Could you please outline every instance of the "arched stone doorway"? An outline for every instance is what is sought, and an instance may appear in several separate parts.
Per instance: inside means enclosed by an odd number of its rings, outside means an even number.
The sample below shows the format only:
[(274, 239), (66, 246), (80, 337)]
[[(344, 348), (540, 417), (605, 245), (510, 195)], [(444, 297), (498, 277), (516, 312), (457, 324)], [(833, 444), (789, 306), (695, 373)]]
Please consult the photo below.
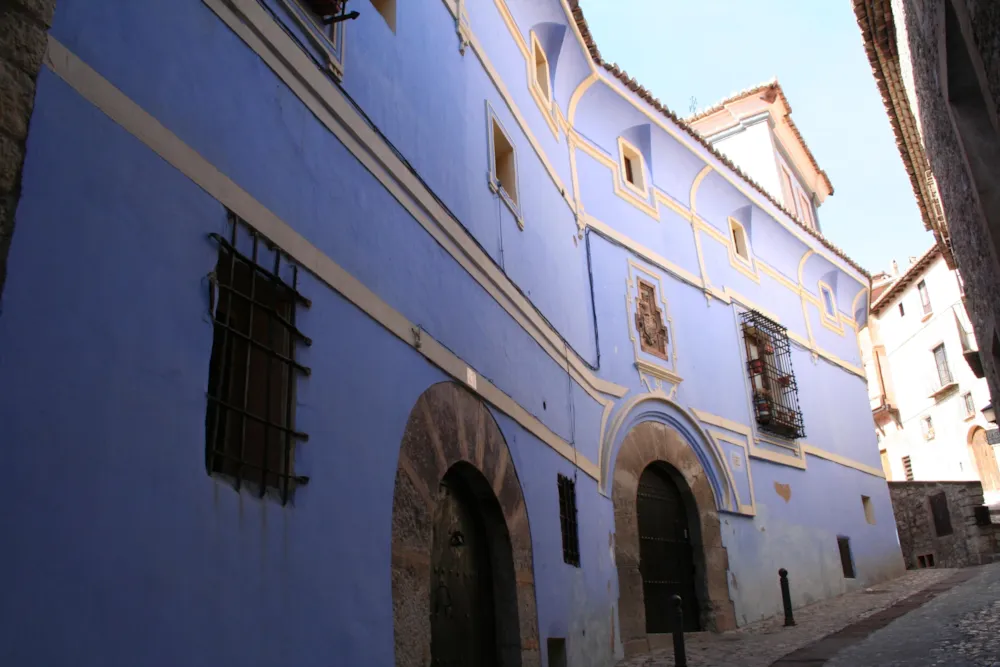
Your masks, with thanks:
[(683, 505), (681, 510), (689, 532), (690, 551), (694, 569), (693, 586), (697, 603), (698, 625), (706, 630), (722, 631), (736, 628), (735, 615), (728, 587), (728, 556), (721, 538), (721, 527), (714, 494), (705, 471), (691, 447), (676, 430), (660, 422), (646, 421), (634, 426), (624, 438), (615, 460), (612, 494), (615, 519), (615, 553), (619, 584), (619, 619), (621, 638), (627, 656), (649, 651), (649, 646), (640, 536), (640, 512), (638, 507), (640, 480), (648, 481), (647, 472), (655, 475), (661, 490), (670, 485), (677, 493)]
[(1000, 470), (993, 445), (988, 442), (986, 431), (981, 427), (975, 427), (969, 432), (968, 443), (971, 456), (978, 472), (984, 493), (988, 493), (1000, 491)]
[(531, 543), (524, 499), (505, 440), (485, 404), (454, 383), (441, 383), (431, 387), (417, 400), (407, 423), (400, 451), (393, 499), (392, 574), (395, 658), (396, 667), (425, 667), (434, 663), (431, 658), (464, 660), (490, 667), (533, 667), (540, 664)]

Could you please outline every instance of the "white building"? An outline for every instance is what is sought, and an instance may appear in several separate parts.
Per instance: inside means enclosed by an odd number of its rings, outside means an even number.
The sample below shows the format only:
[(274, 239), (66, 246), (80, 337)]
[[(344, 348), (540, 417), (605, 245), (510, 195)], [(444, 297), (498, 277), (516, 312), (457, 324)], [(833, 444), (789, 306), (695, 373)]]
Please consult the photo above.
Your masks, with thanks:
[(963, 300), (963, 288), (958, 272), (949, 269), (936, 245), (910, 264), (903, 273), (883, 274), (873, 277), (872, 304), (868, 327), (859, 332), (873, 415), (879, 439), (883, 470), (888, 480), (946, 481), (981, 480), (987, 504), (1000, 501), (1000, 475), (991, 435), (996, 435), (995, 426), (987, 422), (982, 411), (990, 402), (987, 384), (983, 378), (976, 345)]

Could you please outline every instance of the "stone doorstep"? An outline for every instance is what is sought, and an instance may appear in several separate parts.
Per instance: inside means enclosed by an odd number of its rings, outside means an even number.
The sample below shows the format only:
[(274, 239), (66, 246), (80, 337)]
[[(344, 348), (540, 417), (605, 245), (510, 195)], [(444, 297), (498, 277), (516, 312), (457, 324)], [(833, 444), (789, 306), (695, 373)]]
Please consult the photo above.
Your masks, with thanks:
[(873, 615), (826, 636), (792, 652), (772, 663), (771, 667), (819, 667), (845, 648), (861, 641), (874, 632), (884, 627), (896, 619), (918, 608), (944, 592), (974, 577), (980, 571), (974, 567), (962, 570), (945, 580), (931, 585), (901, 600), (895, 604)]

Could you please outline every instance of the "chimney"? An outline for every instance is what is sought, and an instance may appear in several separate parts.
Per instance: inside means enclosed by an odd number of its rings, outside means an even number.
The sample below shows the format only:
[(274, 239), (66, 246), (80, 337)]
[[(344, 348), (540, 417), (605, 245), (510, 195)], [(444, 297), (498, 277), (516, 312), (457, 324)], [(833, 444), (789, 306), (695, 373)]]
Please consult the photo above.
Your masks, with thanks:
[(912, 266), (917, 260), (918, 259), (914, 256), (910, 256), (909, 259), (909, 265), (911, 265)]
[(894, 276), (898, 276), (899, 274), (898, 264), (896, 260), (892, 260), (892, 275)]

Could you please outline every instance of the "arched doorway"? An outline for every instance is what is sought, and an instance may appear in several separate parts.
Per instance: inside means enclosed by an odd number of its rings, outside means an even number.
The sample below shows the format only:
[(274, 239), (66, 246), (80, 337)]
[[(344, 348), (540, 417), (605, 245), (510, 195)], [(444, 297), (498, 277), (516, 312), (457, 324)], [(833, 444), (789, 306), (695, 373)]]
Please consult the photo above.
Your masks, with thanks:
[(980, 427), (975, 427), (969, 434), (969, 446), (971, 455), (980, 477), (984, 493), (1000, 491), (1000, 470), (993, 445), (988, 442), (986, 431)]
[[(717, 631), (736, 629), (735, 613), (728, 586), (728, 554), (722, 543), (721, 526), (715, 496), (708, 476), (692, 447), (676, 429), (656, 421), (644, 421), (633, 427), (625, 436), (614, 462), (612, 488), (615, 522), (615, 554), (619, 592), (618, 609), (620, 633), (626, 656), (649, 652), (648, 634), (660, 632), (663, 625), (647, 619), (647, 608), (656, 613), (664, 604), (659, 600), (646, 600), (647, 594), (669, 598), (674, 592), (654, 590), (656, 581), (679, 580), (673, 566), (662, 580), (649, 561), (656, 549), (642, 546), (642, 535), (660, 539), (668, 535), (677, 535), (678, 523), (687, 527), (687, 548), (694, 571), (684, 584), (688, 594), (681, 593), (682, 599), (691, 600), (685, 610), (686, 625)], [(663, 498), (640, 498), (640, 492), (645, 496), (659, 495)]]
[(425, 667), (429, 665), (483, 665), (487, 667), (517, 667), (539, 663), (538, 629), (530, 536), (523, 495), (506, 443), (488, 408), (477, 398), (453, 383), (442, 383), (425, 390), (410, 413), (400, 450), (393, 501), (392, 556), (391, 580), (393, 601), (395, 657), (397, 667)]
[(701, 630), (699, 604), (696, 589), (696, 571), (687, 508), (681, 489), (671, 474), (680, 475), (674, 470), (669, 470), (666, 464), (657, 462), (646, 467), (639, 479), (636, 504), (640, 549), (639, 569), (642, 578), (647, 633), (668, 633), (674, 630), (674, 616), (671, 600), (674, 595), (680, 595), (682, 602), (684, 632)]

